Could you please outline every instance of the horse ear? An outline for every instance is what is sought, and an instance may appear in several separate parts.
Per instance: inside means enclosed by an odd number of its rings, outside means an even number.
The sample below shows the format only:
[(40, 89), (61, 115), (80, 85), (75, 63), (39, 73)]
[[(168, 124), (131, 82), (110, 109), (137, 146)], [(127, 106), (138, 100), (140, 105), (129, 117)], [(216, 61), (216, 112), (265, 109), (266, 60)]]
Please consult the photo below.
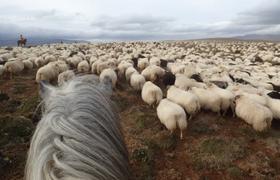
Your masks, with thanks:
[(40, 88), (39, 93), (42, 99), (46, 98), (47, 97), (51, 94), (52, 90), (52, 87), (51, 86), (47, 81), (43, 80), (42, 81), (41, 80), (39, 84)]

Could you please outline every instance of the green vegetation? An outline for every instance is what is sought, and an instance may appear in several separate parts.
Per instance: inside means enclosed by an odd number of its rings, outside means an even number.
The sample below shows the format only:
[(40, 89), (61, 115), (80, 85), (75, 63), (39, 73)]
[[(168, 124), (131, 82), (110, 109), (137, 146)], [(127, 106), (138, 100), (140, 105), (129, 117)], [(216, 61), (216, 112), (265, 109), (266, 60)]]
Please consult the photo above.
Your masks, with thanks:
[(232, 166), (233, 161), (234, 161), (245, 156), (246, 154), (246, 148), (243, 142), (239, 139), (232, 139), (226, 140), (219, 138), (209, 138), (199, 143), (197, 146), (190, 150), (191, 155), (193, 163), (196, 169), (208, 169), (221, 170)]
[(7, 115), (5, 116), (1, 116), (0, 119), (0, 146), (3, 146), (9, 144), (18, 143), (28, 142), (34, 129), (35, 128), (30, 119), (28, 119), (22, 116), (18, 116), (14, 117)]

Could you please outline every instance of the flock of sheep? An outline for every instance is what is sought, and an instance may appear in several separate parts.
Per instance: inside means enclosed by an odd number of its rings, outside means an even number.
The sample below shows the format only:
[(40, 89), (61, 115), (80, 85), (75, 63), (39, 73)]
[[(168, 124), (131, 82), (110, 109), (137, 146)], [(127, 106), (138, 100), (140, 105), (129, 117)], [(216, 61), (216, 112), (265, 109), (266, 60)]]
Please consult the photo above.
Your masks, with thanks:
[(74, 77), (76, 73), (91, 73), (99, 75), (99, 80), (112, 83), (113, 88), (117, 88), (119, 82), (128, 82), (135, 91), (139, 91), (144, 102), (152, 106), (157, 105), (157, 114), (160, 121), (166, 128), (172, 132), (179, 128), (183, 139), (183, 132), (187, 127), (187, 122), (202, 110), (209, 110), (222, 116), (226, 116), (230, 112), (248, 123), (257, 131), (265, 131), (271, 127), (272, 120), (280, 120), (280, 44), (261, 42), (221, 41), (178, 41), (174, 42), (140, 42), (85, 44), (60, 44), (46, 45), (28, 48), (0, 49), (0, 76), (14, 75), (37, 67), (36, 82), (44, 80), (61, 85)]

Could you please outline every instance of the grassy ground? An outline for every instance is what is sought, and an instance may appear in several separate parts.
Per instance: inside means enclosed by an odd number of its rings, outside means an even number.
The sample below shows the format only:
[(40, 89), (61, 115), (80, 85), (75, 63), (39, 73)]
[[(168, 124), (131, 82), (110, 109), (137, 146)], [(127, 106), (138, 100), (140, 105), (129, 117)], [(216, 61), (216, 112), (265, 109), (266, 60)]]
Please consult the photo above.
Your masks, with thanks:
[[(220, 117), (210, 112), (202, 112), (189, 122), (187, 131), (184, 134), (184, 140), (179, 140), (179, 131), (172, 135), (161, 125), (156, 115), (156, 110), (144, 104), (140, 97), (140, 94), (131, 90), (124, 82), (120, 88), (115, 91), (112, 99), (115, 103), (120, 113), (122, 127), (130, 157), (130, 161), (134, 178), (133, 179), (185, 180), (186, 179), (280, 179), (280, 129), (274, 128), (265, 133), (257, 133), (249, 126), (239, 119), (233, 118), (230, 116)], [(34, 82), (35, 72), (29, 72), (16, 77), (12, 80), (0, 80), (0, 179), (22, 179), (24, 170), (24, 166), (30, 138), (40, 117), (40, 109), (35, 109), (40, 101), (38, 94), (37, 86)]]

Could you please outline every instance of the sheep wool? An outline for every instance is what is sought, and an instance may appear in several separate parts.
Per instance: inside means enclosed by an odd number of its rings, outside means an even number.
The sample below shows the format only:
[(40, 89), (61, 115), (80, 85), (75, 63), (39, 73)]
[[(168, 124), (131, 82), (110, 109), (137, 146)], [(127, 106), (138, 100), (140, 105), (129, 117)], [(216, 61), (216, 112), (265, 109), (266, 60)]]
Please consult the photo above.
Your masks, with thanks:
[(58, 85), (60, 86), (64, 84), (66, 82), (72, 79), (72, 77), (73, 79), (75, 75), (74, 71), (70, 70), (66, 70), (68, 71), (65, 71), (59, 74), (58, 77)]
[(24, 64), (23, 62), (19, 60), (14, 60), (16, 61), (9, 61), (5, 63), (4, 67), (6, 72), (8, 72), (12, 74), (17, 74), (21, 72), (21, 70), (22, 72), (24, 68)]
[(234, 98), (234, 94), (230, 91), (225, 89), (222, 89), (213, 84), (209, 84), (211, 85), (208, 85), (208, 89), (209, 91), (214, 93), (221, 97), (221, 110), (223, 111), (223, 115), (225, 115), (230, 107), (232, 107)]
[(85, 60), (84, 60), (79, 63), (77, 68), (78, 72), (82, 73), (86, 73), (89, 72), (90, 68), (89, 63)]
[(101, 72), (101, 73), (99, 78), (100, 82), (104, 82), (105, 79), (108, 78), (111, 80), (113, 88), (114, 87), (116, 87), (117, 79), (117, 75), (113, 69), (109, 68), (104, 70)]
[(192, 87), (191, 90), (191, 92), (195, 94), (198, 98), (200, 103), (201, 108), (205, 109), (206, 110), (210, 110), (219, 114), (220, 115), (222, 100), (220, 96), (214, 93), (210, 93), (209, 90), (204, 89), (195, 87)]
[(126, 69), (125, 76), (127, 81), (130, 82), (130, 78), (133, 73), (137, 72), (137, 70), (133, 67), (129, 67)]
[(140, 75), (142, 74), (137, 73), (133, 73), (130, 79), (130, 85), (131, 85), (133, 89), (138, 91), (142, 89), (146, 81), (145, 80), (144, 76)]
[(141, 58), (138, 60), (138, 64), (137, 67), (138, 67), (140, 71), (144, 70), (145, 68), (149, 66), (149, 62), (148, 58)]
[(237, 116), (242, 119), (249, 124), (253, 126), (253, 128), (257, 131), (263, 131), (270, 128), (273, 117), (273, 115), (271, 111), (266, 107), (242, 95), (238, 95), (240, 96), (237, 96), (235, 101), (236, 105), (235, 110)]
[(148, 81), (156, 82), (154, 81), (158, 79), (156, 78), (160, 78), (164, 76), (165, 72), (166, 71), (162, 68), (158, 66), (154, 65), (151, 65), (149, 66), (142, 71), (141, 73), (145, 78)]
[(49, 82), (57, 79), (59, 72), (57, 68), (54, 64), (50, 63), (46, 65), (38, 69), (38, 70), (36, 74), (36, 81), (38, 84), (41, 80), (45, 80)]
[(183, 107), (190, 116), (189, 119), (190, 120), (194, 114), (195, 115), (200, 109), (200, 105), (198, 97), (194, 94), (190, 92), (184, 91), (180, 89), (175, 87), (176, 86), (172, 86), (168, 89), (167, 94), (167, 99)]
[(167, 129), (173, 133), (176, 129), (178, 125), (179, 126), (180, 132), (180, 138), (183, 139), (183, 129), (184, 131), (187, 127), (187, 123), (186, 116), (184, 109), (180, 106), (175, 103), (174, 103), (167, 99), (162, 99), (164, 100), (161, 100), (157, 108), (157, 115), (161, 123), (164, 124)]
[(33, 64), (32, 61), (28, 60), (23, 60), (25, 61), (22, 61), (24, 65), (24, 69), (29, 70), (31, 70), (33, 68)]
[(143, 101), (151, 106), (151, 105), (156, 104), (158, 104), (161, 100), (163, 96), (162, 90), (157, 86), (151, 82), (150, 81), (146, 81), (142, 89), (141, 96)]

